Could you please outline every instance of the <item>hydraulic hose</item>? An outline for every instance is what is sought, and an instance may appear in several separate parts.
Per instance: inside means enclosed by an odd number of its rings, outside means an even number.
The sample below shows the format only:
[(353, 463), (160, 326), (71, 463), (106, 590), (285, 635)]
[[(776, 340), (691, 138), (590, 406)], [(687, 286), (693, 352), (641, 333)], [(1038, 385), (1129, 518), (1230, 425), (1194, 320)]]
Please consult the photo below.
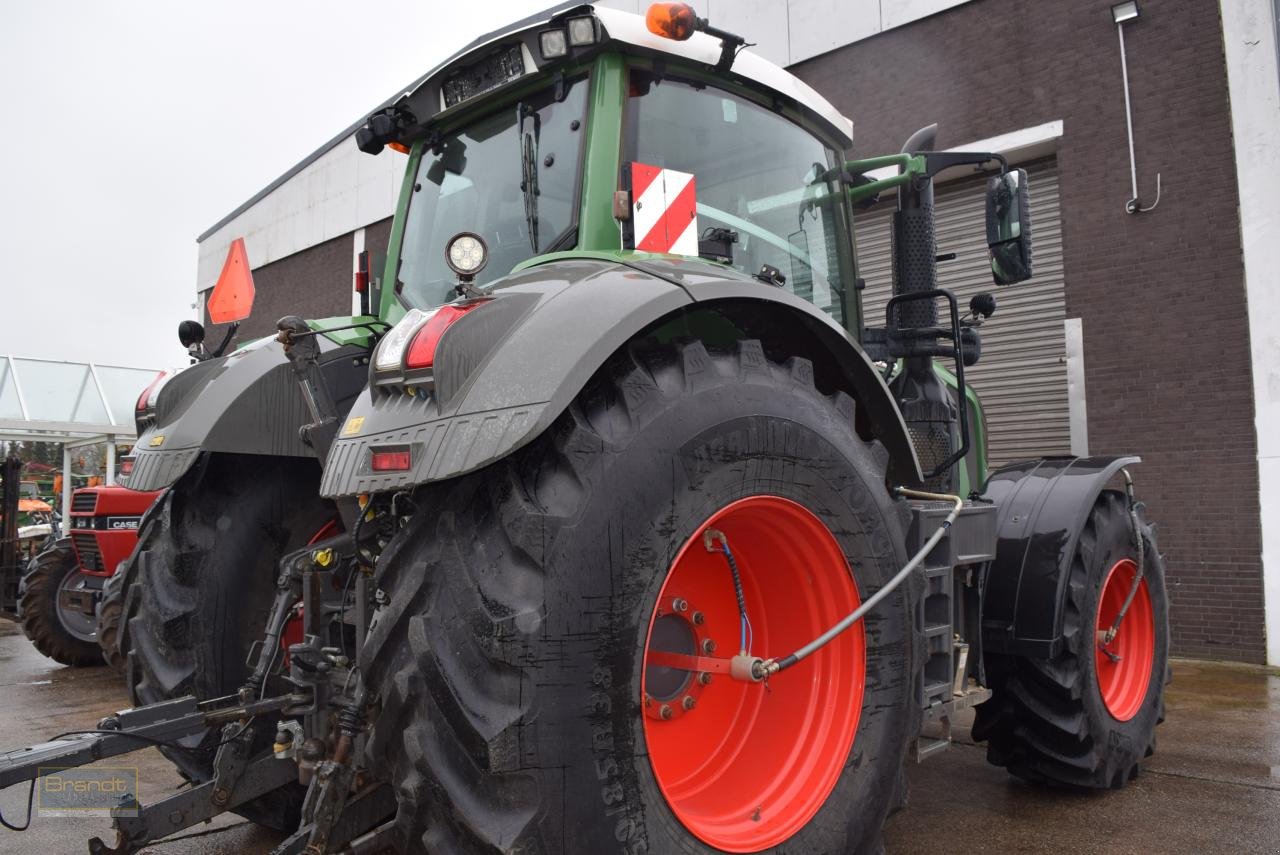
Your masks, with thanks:
[(1134, 485), (1128, 469), (1124, 468), (1120, 470), (1125, 480), (1126, 506), (1134, 535), (1137, 557), (1137, 567), (1133, 581), (1124, 601), (1111, 626), (1102, 634), (1101, 645), (1104, 653), (1113, 656), (1106, 648), (1112, 643), (1138, 591), (1145, 574), (1145, 551), (1143, 534), (1134, 493)]
[(932, 493), (899, 487), (894, 490), (900, 496), (920, 499), (951, 502), (954, 507), (939, 527), (918, 551), (890, 581), (848, 615), (821, 635), (791, 654), (780, 659), (759, 660), (752, 663), (750, 671), (753, 678), (757, 680), (764, 679), (790, 667), (822, 648), (851, 627), (907, 579), (928, 555), (950, 528), (963, 508), (963, 499), (956, 495)]

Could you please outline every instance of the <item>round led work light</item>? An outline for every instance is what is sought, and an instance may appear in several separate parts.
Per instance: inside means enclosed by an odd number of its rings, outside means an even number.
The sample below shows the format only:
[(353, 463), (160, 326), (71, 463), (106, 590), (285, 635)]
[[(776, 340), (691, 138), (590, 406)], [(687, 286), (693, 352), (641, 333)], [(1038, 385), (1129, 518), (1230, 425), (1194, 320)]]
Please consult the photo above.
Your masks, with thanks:
[(477, 275), (487, 264), (488, 256), (487, 246), (480, 236), (469, 232), (462, 232), (450, 239), (445, 248), (446, 262), (453, 271), (461, 277), (470, 279)]

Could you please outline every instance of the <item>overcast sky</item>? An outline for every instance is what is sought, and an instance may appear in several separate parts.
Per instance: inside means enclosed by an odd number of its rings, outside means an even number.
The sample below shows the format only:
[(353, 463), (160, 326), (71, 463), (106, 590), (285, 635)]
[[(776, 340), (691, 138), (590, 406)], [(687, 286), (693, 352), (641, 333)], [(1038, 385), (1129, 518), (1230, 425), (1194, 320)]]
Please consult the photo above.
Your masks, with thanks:
[(551, 4), (551, 0), (486, 0), (461, 3), (309, 0), (220, 0), (216, 3), (169, 0), (62, 0), (56, 3), (14, 1), (0, 5), (0, 181), (0, 353), (158, 368), (185, 363), (175, 332), (179, 320), (195, 316), (196, 236), (380, 102), (476, 36)]

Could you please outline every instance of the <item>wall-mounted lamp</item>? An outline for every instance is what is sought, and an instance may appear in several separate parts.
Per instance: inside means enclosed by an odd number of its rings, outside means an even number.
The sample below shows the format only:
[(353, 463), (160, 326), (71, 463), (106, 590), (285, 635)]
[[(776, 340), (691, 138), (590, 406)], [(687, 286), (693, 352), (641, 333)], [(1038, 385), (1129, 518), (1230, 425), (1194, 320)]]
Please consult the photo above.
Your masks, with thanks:
[(1124, 36), (1124, 23), (1139, 19), (1140, 11), (1136, 0), (1131, 0), (1111, 6), (1112, 16), (1118, 30), (1125, 102), (1125, 108), (1131, 175), (1131, 185), (1132, 195), (1125, 208), (1128, 213), (1134, 214), (1153, 210), (1158, 204), (1161, 193), (1161, 176), (1157, 172), (1157, 190), (1156, 197), (1152, 204), (1144, 207), (1139, 201), (1134, 148), (1134, 141)]
[(1113, 19), (1116, 24), (1122, 24), (1128, 21), (1138, 18), (1140, 13), (1137, 2), (1124, 2), (1112, 6), (1112, 11)]

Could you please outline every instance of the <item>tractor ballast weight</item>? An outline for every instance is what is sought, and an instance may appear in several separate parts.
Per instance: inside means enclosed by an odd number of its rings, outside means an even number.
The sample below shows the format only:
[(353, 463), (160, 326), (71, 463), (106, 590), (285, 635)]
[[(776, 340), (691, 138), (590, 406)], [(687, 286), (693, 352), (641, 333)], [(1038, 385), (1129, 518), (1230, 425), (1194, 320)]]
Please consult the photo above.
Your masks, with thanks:
[(991, 473), (982, 497), (998, 505), (998, 543), (996, 557), (988, 569), (983, 600), (983, 645), (986, 652), (1049, 658), (1058, 655), (1062, 644), (1063, 613), (1067, 603), (1067, 586), (1071, 563), (1083, 525), (1102, 490), (1123, 468), (1141, 462), (1139, 456), (1074, 458), (1070, 457), (1045, 458), (1012, 464)]
[[(540, 263), (509, 278), (484, 309), (464, 316), (446, 330), (440, 352), (449, 354), (429, 378), (389, 377), (380, 384), (376, 378), (353, 405), (326, 464), (320, 493), (326, 497), (404, 489), (477, 470), (529, 444), (556, 421), (599, 368), (641, 332), (662, 328), (674, 336), (694, 334), (703, 313), (768, 320), (765, 341), (785, 341), (816, 365), (831, 371), (832, 386), (852, 396), (867, 422), (867, 434), (887, 446), (893, 478), (902, 484), (920, 482), (914, 450), (891, 394), (865, 353), (842, 328), (808, 301), (725, 268), (696, 260), (651, 259), (630, 261), (577, 259)], [(395, 473), (371, 469), (371, 450), (386, 446), (409, 451), (411, 467)], [(431, 395), (402, 391), (424, 387)]]
[[(282, 345), (274, 340), (263, 340), (222, 358), (200, 362), (172, 376), (156, 396), (154, 408), (138, 413), (141, 431), (131, 459), (131, 472), (121, 476), (121, 483), (135, 490), (158, 490), (172, 485), (205, 451), (285, 457), (315, 457), (317, 452), (302, 439), (299, 428), (314, 421)], [(318, 335), (320, 345), (319, 367), (341, 413), (346, 410), (366, 381), (365, 349), (338, 345)]]

